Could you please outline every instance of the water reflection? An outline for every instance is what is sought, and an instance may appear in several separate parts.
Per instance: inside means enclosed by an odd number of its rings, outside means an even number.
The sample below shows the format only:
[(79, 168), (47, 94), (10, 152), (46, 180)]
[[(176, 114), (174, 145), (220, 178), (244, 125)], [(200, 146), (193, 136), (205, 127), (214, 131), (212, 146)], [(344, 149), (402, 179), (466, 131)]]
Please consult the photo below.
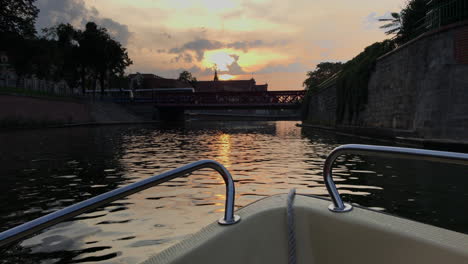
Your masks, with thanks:
[[(321, 175), (324, 158), (336, 146), (347, 143), (380, 144), (375, 142), (295, 127), (293, 122), (231, 122), (188, 122), (182, 127), (102, 127), (4, 132), (0, 134), (0, 173), (3, 183), (0, 187), (0, 218), (2, 230), (123, 185), (202, 159), (214, 159), (224, 164), (232, 173), (236, 183), (236, 207), (241, 207), (266, 196), (283, 193), (294, 187), (299, 193), (326, 195)], [(110, 204), (104, 207), (53, 227), (2, 252), (0, 263), (70, 263), (74, 262), (135, 263), (173, 244), (219, 218), (224, 209), (224, 187), (222, 177), (210, 170), (201, 170), (188, 177), (178, 178), (164, 184)], [(466, 203), (468, 193), (461, 187), (468, 184), (464, 167), (455, 167), (447, 171), (445, 167), (428, 163), (378, 159), (373, 157), (348, 156), (338, 158), (334, 168), (335, 180), (345, 200), (406, 217), (468, 233), (467, 216), (458, 212), (468, 210)]]
[(225, 134), (223, 133), (218, 136), (219, 145), (218, 150), (218, 155), (217, 160), (223, 164), (228, 169), (231, 165), (230, 159), (231, 147), (231, 137), (229, 134)]

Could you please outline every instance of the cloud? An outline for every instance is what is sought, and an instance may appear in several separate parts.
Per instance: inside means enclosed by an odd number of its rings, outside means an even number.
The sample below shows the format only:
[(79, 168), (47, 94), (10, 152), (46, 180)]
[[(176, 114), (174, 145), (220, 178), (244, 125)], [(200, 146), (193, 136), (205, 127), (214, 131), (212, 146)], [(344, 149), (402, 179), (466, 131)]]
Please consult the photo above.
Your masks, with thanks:
[(172, 35), (168, 34), (170, 33), (164, 32), (160, 34), (164, 35), (163, 36), (169, 39), (173, 38), (172, 37)]
[(192, 41), (186, 43), (179, 47), (173, 48), (169, 50), (169, 53), (175, 53), (173, 54), (181, 53), (187, 51), (192, 51), (196, 53), (196, 57), (198, 61), (202, 60), (204, 56), (204, 52), (210, 50), (214, 50), (222, 48), (231, 48), (239, 50), (243, 50), (245, 52), (252, 48), (264, 46), (272, 46), (283, 45), (287, 43), (287, 40), (282, 40), (267, 42), (261, 40), (241, 41), (237, 41), (228, 43), (224, 43), (214, 40), (199, 38)]
[(327, 40), (326, 39), (322, 40), (316, 40), (312, 42), (317, 46), (317, 51), (319, 52), (321, 60), (327, 60), (331, 59), (329, 58), (333, 51), (337, 46), (335, 42), (331, 40)]
[[(292, 86), (300, 88), (306, 71), (313, 69), (314, 64), (323, 61), (345, 61), (355, 56), (365, 47), (376, 41), (380, 41), (387, 37), (379, 28), (378, 17), (398, 9), (406, 0), (367, 0), (351, 1), (299, 0), (295, 1), (273, 0), (254, 0), (216, 1), (217, 6), (229, 1), (229, 8), (215, 8), (209, 0), (162, 0), (158, 1), (150, 0), (139, 1), (135, 0), (64, 0), (59, 2), (69, 3), (86, 3), (81, 8), (55, 9), (57, 14), (47, 13), (62, 19), (74, 17), (77, 24), (81, 26), (82, 17), (106, 17), (128, 26), (133, 33), (127, 46), (129, 54), (135, 64), (128, 68), (128, 72), (150, 72), (173, 79), (184, 69), (189, 70), (198, 77), (212, 79), (213, 73), (209, 66), (213, 60), (209, 60), (210, 56), (223, 52), (225, 56), (240, 55), (240, 59), (225, 60), (224, 73), (233, 73), (248, 72), (248, 74), (232, 74), (239, 78), (251, 78), (251, 72), (256, 73), (255, 78), (269, 83), (271, 88)], [(60, 4), (57, 0), (36, 0), (41, 3)], [(48, 15), (40, 18), (48, 20)], [(292, 82), (298, 85), (285, 85)]]
[(239, 57), (240, 56), (233, 54), (228, 55), (231, 56), (234, 60), (233, 64), (227, 65), (228, 70), (227, 73), (234, 75), (244, 74), (246, 73), (238, 63)]
[(243, 15), (244, 14), (243, 10), (237, 9), (239, 10), (229, 11), (231, 12), (226, 12), (222, 17), (225, 19), (237, 19)]
[(89, 9), (85, 7), (84, 1), (74, 1), (66, 0), (62, 1), (60, 0), (56, 1), (50, 0), (40, 0), (35, 4), (40, 10), (36, 26), (40, 29), (41, 28), (53, 26), (57, 24), (62, 22), (74, 24), (81, 23), (82, 18), (89, 16), (94, 16), (98, 13), (96, 9)]
[(207, 50), (212, 50), (221, 48), (224, 46), (221, 42), (217, 41), (213, 41), (206, 39), (197, 39), (193, 41), (191, 41), (186, 43), (180, 47), (176, 48), (169, 49), (169, 53), (180, 53), (186, 51), (193, 51), (195, 52), (197, 56), (197, 60), (200, 61), (203, 59), (204, 53)]
[[(391, 18), (391, 12), (386, 11), (383, 15), (379, 16), (378, 15), (376, 12), (372, 12), (364, 18), (363, 25), (364, 29), (371, 30), (377, 28), (375, 27), (379, 27), (385, 23), (382, 22), (378, 19)], [(386, 30), (380, 29), (384, 31)]]
[(54, 26), (60, 23), (69, 23), (76, 27), (83, 27), (88, 21), (93, 21), (100, 26), (104, 27), (108, 30), (109, 34), (124, 45), (126, 45), (132, 33), (129, 31), (128, 26), (115, 21), (114, 19), (100, 17), (98, 10), (94, 7), (88, 8), (83, 0), (38, 0), (36, 5), (40, 10), (36, 26), (39, 30), (46, 27)]
[(154, 73), (159, 76), (161, 76), (165, 78), (177, 78), (181, 72), (185, 71), (189, 71), (191, 73), (196, 76), (204, 76), (209, 75), (214, 73), (211, 69), (201, 69), (200, 67), (194, 66), (193, 67), (187, 68), (166, 69), (156, 69), (158, 68), (150, 69), (146, 70), (146, 72), (150, 72)]
[(260, 40), (255, 40), (251, 41), (238, 41), (230, 43), (229, 42), (226, 46), (229, 48), (232, 48), (240, 50), (242, 50), (245, 52), (247, 52), (249, 48), (257, 47), (262, 46), (267, 46), (267, 45), (264, 41)]
[(108, 32), (118, 40), (124, 45), (126, 45), (128, 41), (131, 36), (131, 34), (129, 30), (127, 25), (124, 25), (117, 22), (111, 19), (107, 18), (103, 18), (101, 19), (95, 19), (95, 22), (99, 25), (103, 27), (107, 28)]
[(182, 61), (186, 63), (192, 63), (193, 61), (192, 55), (188, 53), (181, 53), (176, 57), (172, 59), (171, 58), (171, 63), (176, 63), (180, 61), (182, 62)]
[(287, 73), (296, 72), (306, 72), (310, 69), (307, 66), (299, 62), (295, 62), (287, 65), (270, 65), (263, 68), (255, 72), (260, 74), (267, 73), (287, 72), (289, 72)]
[[(180, 72), (186, 70), (190, 72), (197, 77), (204, 76), (212, 76), (214, 73), (214, 68), (208, 67), (208, 68), (196, 66), (196, 65), (189, 68), (180, 67), (172, 69), (166, 69), (156, 66), (147, 65), (149, 66), (139, 69), (140, 72), (150, 72), (163, 77), (168, 78), (177, 78)], [(246, 73), (238, 63), (239, 58), (240, 57), (234, 54), (230, 54), (234, 61), (229, 65), (227, 65), (227, 70), (222, 71), (218, 69), (218, 73), (221, 74), (241, 75)], [(191, 54), (183, 53), (169, 61), (173, 63), (183, 62), (185, 60), (189, 58), (186, 56)]]

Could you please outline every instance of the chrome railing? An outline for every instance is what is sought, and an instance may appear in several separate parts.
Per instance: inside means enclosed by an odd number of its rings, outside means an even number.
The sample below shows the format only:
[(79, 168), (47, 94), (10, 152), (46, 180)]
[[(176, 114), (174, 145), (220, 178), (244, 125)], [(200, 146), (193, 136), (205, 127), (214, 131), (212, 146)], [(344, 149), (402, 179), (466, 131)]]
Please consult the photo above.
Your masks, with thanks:
[(468, 154), (420, 149), (393, 147), (368, 145), (350, 144), (348, 145), (343, 145), (334, 149), (328, 156), (325, 162), (323, 172), (324, 181), (333, 203), (329, 206), (329, 210), (335, 212), (347, 212), (352, 210), (352, 205), (343, 202), (334, 182), (332, 176), (332, 166), (335, 160), (340, 156), (344, 154), (369, 155), (392, 158), (415, 159), (427, 161), (465, 165), (468, 165)]
[(226, 185), (226, 197), (224, 217), (217, 222), (222, 225), (229, 225), (234, 224), (240, 221), (240, 217), (234, 214), (234, 207), (235, 191), (234, 182), (230, 173), (222, 164), (212, 160), (202, 160), (181, 167), (128, 185), (105, 193), (73, 205), (49, 214), (0, 233), (0, 246), (6, 245), (51, 226), (86, 212), (127, 196), (160, 184), (175, 178), (180, 177), (197, 170), (205, 168), (210, 168), (218, 172), (222, 177)]

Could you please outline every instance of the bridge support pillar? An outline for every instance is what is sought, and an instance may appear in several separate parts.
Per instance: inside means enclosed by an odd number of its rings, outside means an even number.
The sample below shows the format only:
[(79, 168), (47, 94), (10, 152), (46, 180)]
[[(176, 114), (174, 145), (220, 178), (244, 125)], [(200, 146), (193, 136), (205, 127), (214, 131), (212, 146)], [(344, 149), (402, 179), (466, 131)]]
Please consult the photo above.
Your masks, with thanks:
[(184, 121), (185, 117), (185, 109), (183, 108), (166, 108), (162, 107), (164, 108), (156, 108), (155, 111), (155, 119), (157, 119), (163, 121)]

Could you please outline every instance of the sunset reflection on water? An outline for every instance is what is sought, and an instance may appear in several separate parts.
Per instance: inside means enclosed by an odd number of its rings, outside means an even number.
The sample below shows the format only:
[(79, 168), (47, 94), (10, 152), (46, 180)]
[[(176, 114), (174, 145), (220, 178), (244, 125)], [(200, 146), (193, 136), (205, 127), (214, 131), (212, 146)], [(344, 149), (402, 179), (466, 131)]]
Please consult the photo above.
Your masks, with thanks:
[(218, 137), (218, 145), (216, 146), (218, 154), (215, 159), (216, 160), (222, 164), (227, 168), (231, 167), (231, 162), (230, 158), (231, 152), (231, 136), (228, 134), (220, 134)]
[[(235, 180), (237, 209), (264, 197), (288, 192), (293, 187), (301, 194), (327, 195), (322, 178), (322, 168), (325, 156), (336, 146), (347, 143), (376, 143), (367, 141), (299, 128), (292, 122), (188, 122), (182, 128), (126, 127), (81, 128), (36, 131), (34, 135), (27, 133), (4, 133), (0, 143), (9, 149), (8, 153), (1, 153), (0, 167), (3, 175), (14, 175), (14, 179), (5, 176), (4, 185), (0, 186), (0, 219), (2, 227), (7, 228), (104, 192), (201, 159), (214, 159), (227, 167)], [(60, 259), (64, 263), (78, 261), (136, 263), (172, 245), (221, 217), (224, 211), (225, 189), (223, 179), (214, 170), (204, 169), (185, 177), (178, 178), (118, 201), (98, 210), (83, 215), (73, 221), (65, 222), (22, 242), (4, 257), (0, 263), (13, 259), (34, 259), (40, 262)], [(335, 182), (346, 200), (418, 220), (455, 228), (463, 227), (464, 219), (454, 220), (452, 216), (434, 216), (440, 203), (461, 207), (465, 205), (444, 202), (447, 198), (440, 194), (448, 191), (446, 178), (437, 177), (440, 169), (426, 169), (427, 165), (405, 162), (403, 170), (398, 162), (387, 161), (383, 162), (369, 157), (339, 157), (334, 168)], [(34, 147), (33, 141), (48, 145), (47, 152)], [(465, 195), (461, 192), (450, 195)], [(421, 175), (414, 172), (425, 171)]]

